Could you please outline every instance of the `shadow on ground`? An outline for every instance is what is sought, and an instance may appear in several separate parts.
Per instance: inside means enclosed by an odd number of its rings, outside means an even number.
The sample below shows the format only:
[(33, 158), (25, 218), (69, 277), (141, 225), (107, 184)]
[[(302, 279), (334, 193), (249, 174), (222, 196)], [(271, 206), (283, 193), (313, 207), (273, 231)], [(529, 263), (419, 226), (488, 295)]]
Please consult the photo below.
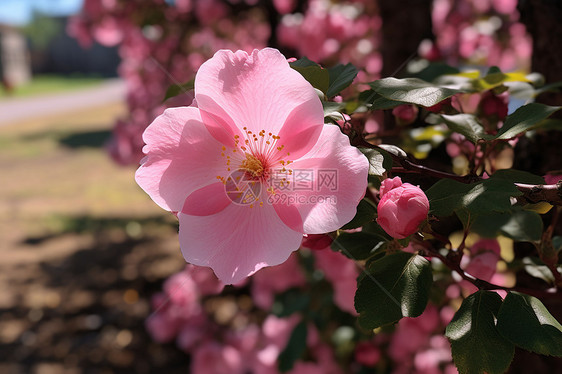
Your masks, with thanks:
[(139, 218), (92, 218), (87, 216), (59, 217), (63, 224), (59, 231), (40, 237), (26, 238), (24, 244), (40, 251), (54, 247), (67, 240), (75, 241), (79, 246), (71, 254), (36, 263), (18, 265), (15, 272), (28, 274), (24, 277), (14, 276), (9, 283), (15, 298), (14, 307), (0, 309), (0, 328), (16, 329), (12, 341), (4, 341), (0, 363), (0, 373), (147, 373), (162, 372), (174, 374), (188, 372), (188, 357), (176, 348), (174, 344), (163, 345), (153, 342), (145, 331), (144, 321), (150, 313), (150, 296), (160, 290), (163, 279), (185, 266), (177, 245), (176, 223), (161, 217)]
[(78, 132), (63, 136), (58, 139), (59, 143), (63, 146), (70, 148), (81, 148), (85, 147), (94, 148), (102, 148), (111, 136), (111, 132), (107, 130), (99, 130), (101, 131)]

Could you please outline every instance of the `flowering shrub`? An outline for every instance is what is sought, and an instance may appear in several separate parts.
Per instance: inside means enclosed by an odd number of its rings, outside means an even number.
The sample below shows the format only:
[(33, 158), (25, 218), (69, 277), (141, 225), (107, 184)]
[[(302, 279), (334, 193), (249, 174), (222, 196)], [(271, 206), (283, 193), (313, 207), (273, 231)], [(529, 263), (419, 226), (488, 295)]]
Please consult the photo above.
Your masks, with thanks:
[[(549, 313), (562, 293), (561, 238), (557, 227), (562, 201), (560, 170), (530, 172), (512, 169), (516, 147), (537, 133), (560, 130), (560, 121), (549, 117), (561, 108), (533, 102), (538, 93), (560, 89), (524, 73), (504, 71), (529, 56), (529, 43), (517, 19), (514, 1), (435, 1), (433, 14), (437, 40), (420, 45), (420, 53), (430, 60), (440, 56), (455, 64), (465, 61), (499, 65), (483, 73), (425, 61), (405, 70), (406, 78), (374, 79), (381, 66), (376, 32), (381, 22), (371, 1), (307, 1), (273, 1), (275, 11), (283, 15), (275, 31), (266, 23), (262, 8), (252, 8), (252, 1), (86, 2), (89, 18), (80, 17), (72, 27), (87, 42), (86, 27), (94, 28), (96, 39), (109, 44), (121, 41), (124, 58), (122, 70), (130, 86), (131, 117), (116, 128), (117, 138), (109, 148), (123, 163), (140, 157), (141, 132), (145, 155), (135, 179), (157, 204), (178, 216), (180, 250), (191, 265), (165, 282), (163, 292), (153, 297), (153, 314), (146, 320), (148, 330), (157, 342), (173, 342), (190, 356), (193, 373), (258, 373), (471, 372), (501, 373), (508, 370), (517, 348), (547, 356), (562, 356), (562, 325)], [(275, 49), (263, 48), (274, 31), (279, 43), (311, 58), (288, 59)], [(178, 81), (169, 83), (167, 73)]]
[[(530, 103), (507, 115), (508, 82), (518, 79), (533, 89), (527, 77), (517, 73), (505, 74), (494, 68), (486, 76), (458, 73), (455, 86), (427, 82), (416, 78), (376, 80), (354, 101), (327, 101), (351, 84), (357, 74), (350, 64), (326, 69), (307, 59), (287, 61), (277, 50), (265, 49), (249, 53), (220, 51), (202, 66), (195, 80), (195, 100), (190, 107), (169, 109), (149, 126), (144, 135), (146, 156), (137, 172), (137, 181), (160, 206), (177, 214), (180, 224), (180, 244), (187, 262), (211, 267), (222, 282), (236, 284), (219, 293), (221, 287), (198, 285), (191, 268), (169, 279), (164, 286), (167, 303), (161, 303), (163, 295), (155, 295), (155, 311), (146, 324), (157, 341), (176, 339), (177, 346), (191, 354), (193, 372), (342, 373), (392, 366), (394, 372), (503, 372), (509, 367), (515, 346), (543, 354), (562, 355), (550, 341), (562, 337), (562, 328), (537, 297), (524, 293), (514, 282), (514, 273), (505, 265), (514, 262), (513, 242), (536, 243), (537, 257), (527, 260), (526, 271), (550, 282), (552, 289), (540, 295), (558, 294), (561, 278), (553, 228), (544, 231), (539, 212), (562, 203), (558, 194), (562, 184), (545, 185), (543, 178), (526, 172), (502, 169), (498, 159), (504, 149), (511, 149), (527, 130), (546, 131), (552, 122), (542, 121), (560, 108)], [(409, 106), (427, 121), (424, 129), (442, 137), (429, 148), (445, 143), (451, 158), (466, 157), (468, 174), (451, 174), (421, 165), (400, 148), (360, 134), (354, 116), (365, 111)], [(407, 172), (437, 178), (426, 191), (389, 174)], [(515, 319), (540, 326), (532, 331), (518, 328)], [(309, 198), (331, 193), (335, 200)], [(431, 289), (441, 290), (438, 297), (430, 298)], [(170, 292), (180, 281), (179, 296)], [(406, 129), (418, 122), (400, 123)], [(544, 262), (540, 271), (532, 261)]]
[[(191, 104), (190, 82), (201, 64), (221, 48), (247, 51), (268, 46), (290, 50), (296, 56), (305, 56), (328, 65), (351, 63), (360, 68), (358, 80), (364, 82), (377, 78), (382, 68), (382, 59), (379, 51), (381, 20), (376, 2), (361, 0), (278, 0), (274, 1), (254, 0), (85, 0), (81, 13), (71, 19), (67, 31), (85, 47), (90, 46), (94, 40), (106, 46), (119, 45), (119, 53), (122, 59), (118, 72), (127, 82), (127, 100), (129, 115), (116, 122), (108, 150), (115, 161), (124, 165), (136, 165), (142, 156), (142, 132), (165, 108)], [(505, 70), (527, 66), (531, 48), (531, 42), (518, 18), (515, 0), (481, 1), (435, 0), (432, 17), (436, 42), (425, 41), (420, 47), (420, 55), (431, 60), (442, 57), (452, 64), (466, 62), (470, 64), (498, 65)], [(163, 100), (170, 85), (174, 92), (187, 92), (171, 100)]]

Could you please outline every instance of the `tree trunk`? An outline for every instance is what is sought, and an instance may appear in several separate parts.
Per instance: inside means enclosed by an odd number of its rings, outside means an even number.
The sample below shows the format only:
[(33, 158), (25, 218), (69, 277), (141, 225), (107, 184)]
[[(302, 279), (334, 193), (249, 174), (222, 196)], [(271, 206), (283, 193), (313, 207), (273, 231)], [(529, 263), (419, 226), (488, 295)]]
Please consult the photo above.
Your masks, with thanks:
[[(521, 14), (521, 20), (526, 26), (533, 40), (532, 71), (541, 73), (545, 78), (546, 83), (562, 82), (562, 54), (560, 50), (562, 43), (562, 0), (519, 0), (519, 10)], [(547, 133), (540, 133), (531, 140), (522, 138), (521, 146), (518, 146), (516, 163), (514, 167), (540, 174), (550, 171), (562, 169), (562, 131), (551, 131)], [(545, 104), (558, 106), (562, 105), (562, 91), (557, 93), (547, 93), (538, 97), (537, 101)], [(562, 113), (558, 112), (554, 116), (562, 119)]]
[(394, 75), (401, 70), (406, 62), (416, 55), (420, 42), (425, 39), (433, 39), (431, 15), (431, 0), (406, 0), (402, 1), (392, 0), (379, 0), (379, 7), (382, 20), (382, 40), (381, 51), (383, 59), (382, 77), (386, 77)]
[[(544, 75), (546, 83), (562, 82), (562, 54), (560, 50), (562, 43), (562, 1), (558, 0), (520, 0), (518, 8), (521, 14), (521, 20), (526, 26), (533, 40), (532, 71), (538, 72)], [(516, 146), (514, 168), (528, 171), (541, 175), (548, 171), (562, 170), (562, 131), (550, 131), (545, 133), (538, 133), (532, 138), (522, 137)], [(509, 373), (552, 373), (559, 372), (562, 364), (562, 358), (540, 356), (526, 351), (517, 350)], [(562, 300), (543, 300), (546, 307), (558, 321), (562, 321)], [(557, 93), (547, 93), (538, 97), (537, 101), (550, 105), (562, 106), (562, 91)], [(527, 286), (536, 283), (536, 279), (521, 273), (517, 277), (517, 284)], [(514, 248), (517, 256), (521, 258), (525, 243), (516, 243)], [(552, 210), (543, 217), (545, 227), (552, 221)], [(562, 235), (562, 220), (559, 219), (554, 235)], [(556, 112), (555, 117), (562, 118), (562, 113)]]

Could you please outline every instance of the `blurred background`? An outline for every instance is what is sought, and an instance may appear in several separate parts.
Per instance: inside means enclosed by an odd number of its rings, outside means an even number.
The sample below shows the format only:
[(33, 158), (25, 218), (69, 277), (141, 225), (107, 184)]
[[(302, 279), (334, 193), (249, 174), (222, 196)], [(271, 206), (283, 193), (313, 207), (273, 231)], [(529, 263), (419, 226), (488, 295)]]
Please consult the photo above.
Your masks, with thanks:
[[(0, 373), (188, 373), (190, 358), (172, 342), (159, 344), (145, 329), (145, 320), (151, 313), (150, 297), (161, 290), (163, 281), (186, 266), (178, 247), (176, 218), (159, 209), (134, 182), (134, 172), (141, 157), (143, 129), (167, 107), (191, 104), (190, 92), (165, 100), (168, 89), (191, 81), (200, 64), (222, 48), (250, 50), (270, 46), (278, 48), (288, 57), (307, 57), (326, 66), (351, 62), (361, 70), (355, 83), (368, 82), (382, 76), (401, 76), (428, 66), (432, 62), (467, 67), (499, 66), (503, 71), (539, 71), (549, 83), (562, 80), (562, 60), (559, 47), (562, 43), (562, 7), (555, 1), (477, 0), (338, 1), (317, 0), (0, 0), (0, 361)], [(560, 140), (549, 137), (529, 147), (515, 164), (537, 173), (560, 168)], [(559, 94), (539, 98), (546, 103), (561, 103)], [(384, 118), (371, 118), (379, 128), (384, 127)], [(392, 372), (392, 365), (382, 372)]]

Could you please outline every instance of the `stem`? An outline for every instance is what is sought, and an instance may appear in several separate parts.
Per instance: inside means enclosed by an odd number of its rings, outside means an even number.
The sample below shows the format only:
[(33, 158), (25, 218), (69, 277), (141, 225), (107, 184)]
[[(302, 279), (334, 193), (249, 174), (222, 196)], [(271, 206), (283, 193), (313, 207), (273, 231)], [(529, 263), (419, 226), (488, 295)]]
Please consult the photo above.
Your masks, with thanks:
[(465, 280), (471, 283), (479, 289), (482, 290), (493, 290), (516, 291), (544, 299), (547, 298), (553, 298), (557, 299), (560, 298), (560, 293), (558, 289), (557, 292), (548, 292), (541, 290), (530, 289), (521, 287), (508, 287), (500, 286), (472, 276), (464, 272), (464, 271), (460, 266), (460, 264), (446, 256), (441, 255), (429, 242), (420, 240), (420, 238), (416, 237), (418, 243), (422, 245), (426, 250), (428, 256), (437, 258), (443, 262), (449, 269), (456, 272)]
[(519, 191), (523, 192), (523, 196), (528, 202), (532, 203), (536, 203), (542, 201), (548, 202), (553, 205), (562, 205), (562, 183), (560, 180), (557, 184), (547, 185), (532, 185), (528, 184), (516, 183), (515, 184)]
[(557, 268), (558, 258), (558, 253), (554, 249), (552, 243), (552, 236), (558, 220), (560, 211), (560, 209), (557, 205), (554, 209), (553, 215), (551, 223), (547, 229), (543, 234), (540, 244), (540, 248), (539, 253), (541, 258), (553, 275), (555, 284), (557, 288), (562, 289), (562, 276)]
[[(405, 157), (387, 152), (391, 155), (395, 164), (399, 164), (399, 167), (393, 167), (392, 172), (415, 173), (427, 175), (438, 178), (442, 178), (451, 179), (459, 182), (468, 184), (478, 182), (484, 180), (475, 174), (470, 174), (462, 176), (441, 171), (417, 164)], [(541, 201), (545, 201), (553, 205), (562, 205), (562, 180), (556, 184), (550, 185), (534, 185), (519, 183), (515, 183), (516, 188), (524, 194), (518, 198), (525, 200), (528, 203), (536, 203)], [(367, 142), (362, 137), (358, 137), (351, 143), (355, 146), (378, 150), (385, 150), (378, 146)]]

